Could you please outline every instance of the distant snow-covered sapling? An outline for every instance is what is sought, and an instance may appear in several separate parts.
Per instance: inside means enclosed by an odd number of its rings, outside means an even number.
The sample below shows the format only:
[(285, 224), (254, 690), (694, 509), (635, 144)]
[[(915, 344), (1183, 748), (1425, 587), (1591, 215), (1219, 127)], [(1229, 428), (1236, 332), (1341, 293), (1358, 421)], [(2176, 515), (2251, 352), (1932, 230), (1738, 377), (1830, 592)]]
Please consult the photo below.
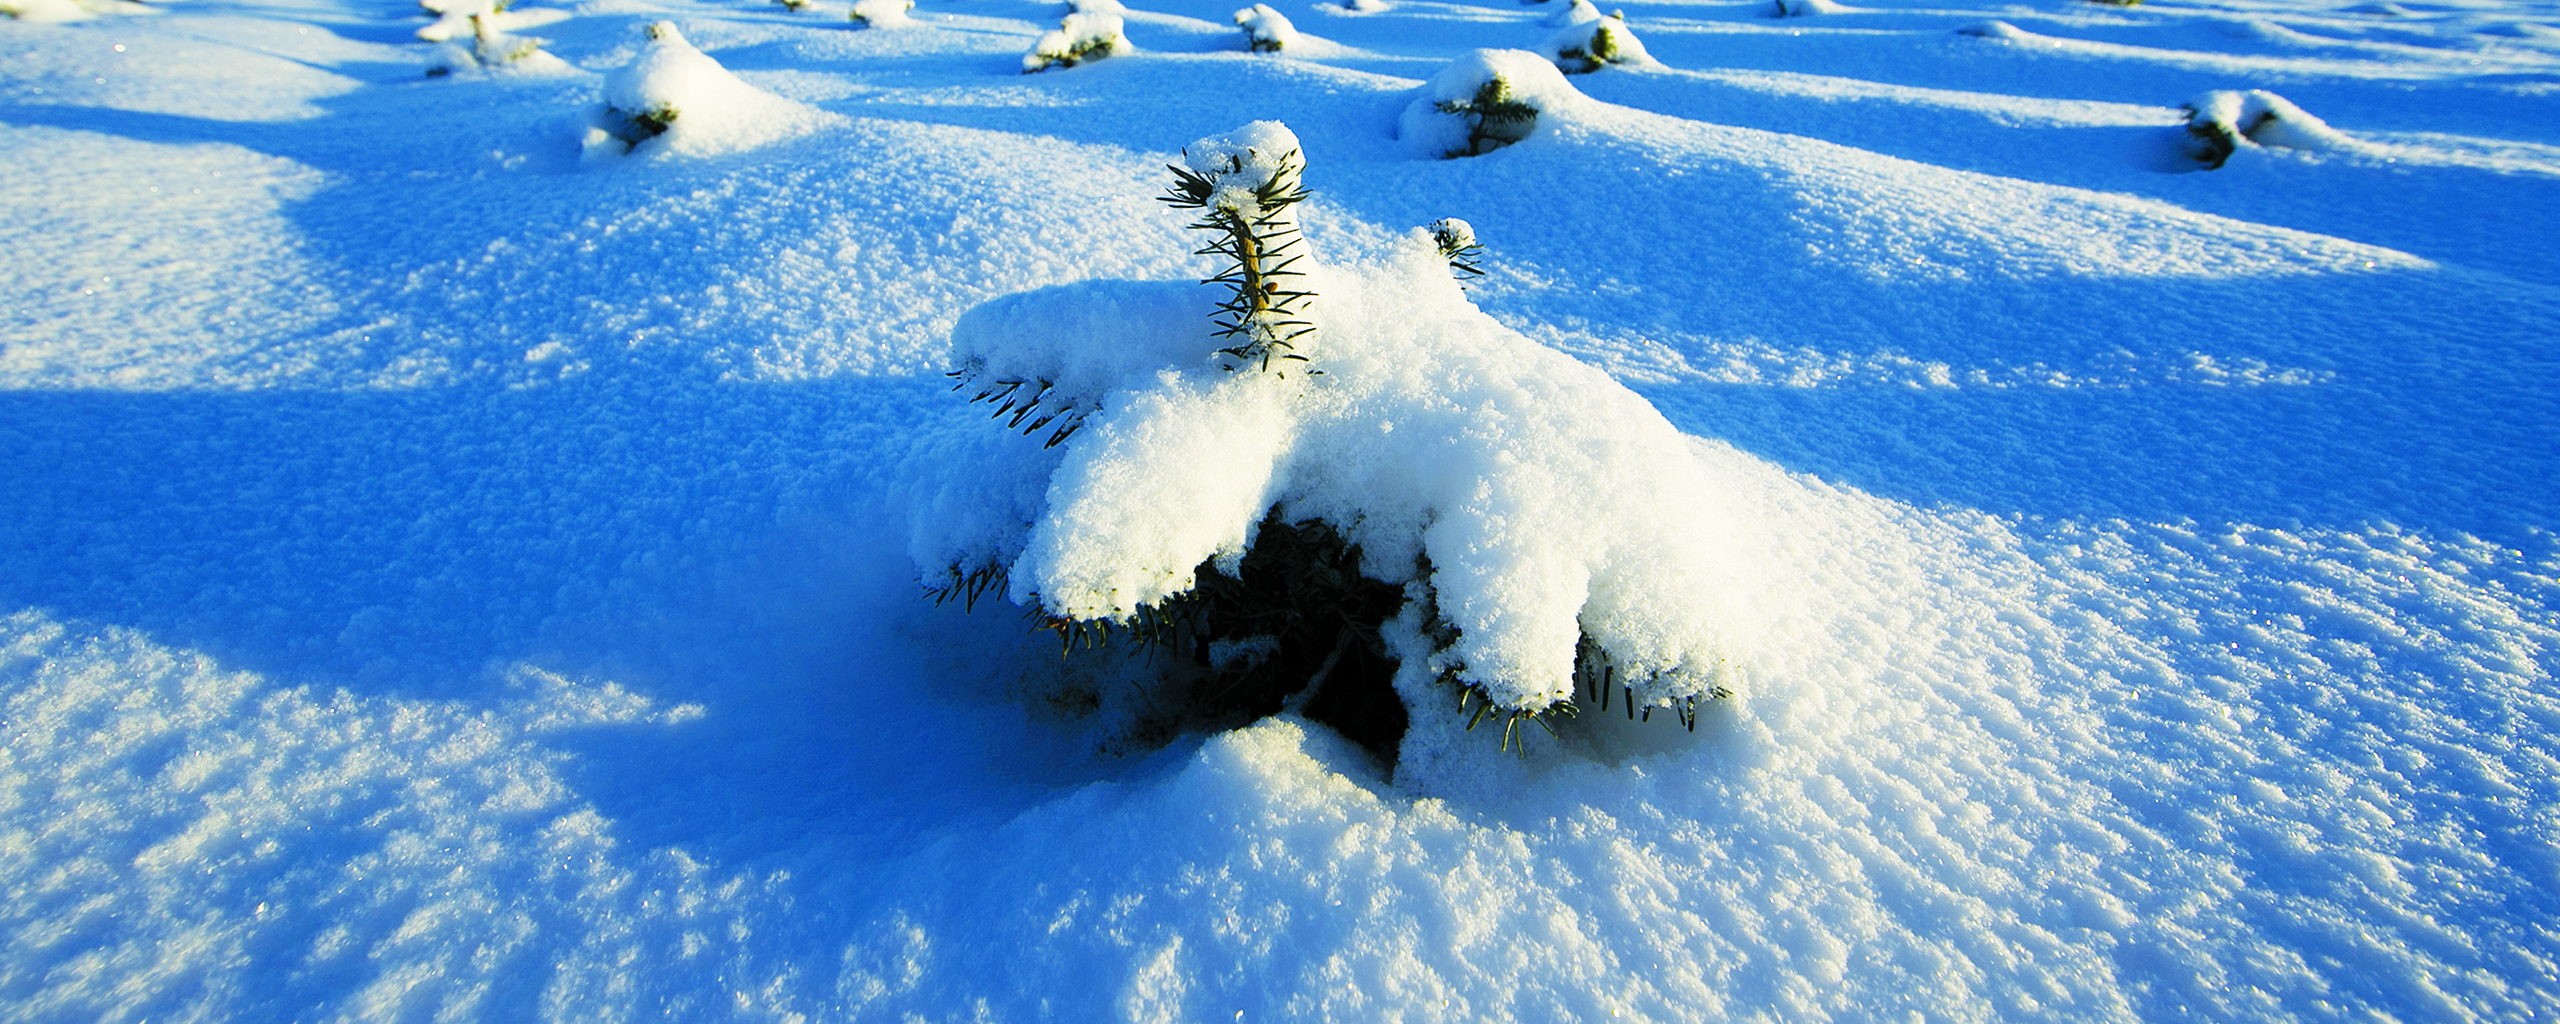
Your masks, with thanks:
[(1428, 228), (1439, 251), (1462, 281), (1484, 275), (1479, 260), (1483, 252), (1470, 222), (1457, 218), (1444, 218), (1431, 224)]
[(662, 21), (649, 25), (645, 31), (650, 42), (640, 58), (608, 80), (603, 122), (591, 130), (588, 142), (591, 150), (601, 141), (594, 137), (595, 130), (607, 134), (626, 151), (668, 131), (682, 114), (670, 87), (683, 73), (665, 70), (670, 63), (692, 63), (680, 59), (684, 50), (707, 61), (711, 60), (684, 40), (673, 22)]
[(1524, 140), (1534, 132), (1547, 103), (1574, 93), (1551, 60), (1520, 50), (1476, 50), (1459, 58), (1429, 81), (1402, 114), (1399, 130), (1408, 143), (1431, 155), (1450, 158), (1480, 155)]
[(914, 8), (914, 0), (857, 0), (851, 6), (849, 17), (853, 23), (868, 28), (893, 28), (914, 24), (914, 19), (907, 14)]
[[(1592, 19), (1568, 24), (1547, 40), (1546, 50), (1561, 70), (1568, 74), (1591, 73), (1612, 65), (1643, 66), (1653, 64), (1650, 54), (1623, 21), (1623, 14), (1597, 15), (1596, 8), (1591, 8)], [(1576, 12), (1589, 7), (1587, 0), (1577, 0)]]
[(1123, 20), (1118, 13), (1078, 10), (1065, 15), (1058, 29), (1043, 34), (1022, 60), (1023, 71), (1029, 74), (1054, 67), (1072, 68), (1080, 64), (1122, 53), (1130, 47), (1123, 33)]
[(2182, 106), (2187, 113), (2188, 155), (2208, 169), (2220, 169), (2243, 145), (2270, 146), (2308, 150), (2342, 148), (2352, 143), (2342, 134), (2281, 96), (2262, 90), (2217, 90), (2195, 96)]
[(569, 18), (570, 12), (554, 9), (517, 9), (507, 0), (420, 0), (420, 7), (436, 16), (436, 21), (417, 30), (416, 36), (423, 41), (440, 43), (458, 41), (467, 35), (476, 39), (490, 35), (536, 28)]
[(1297, 40), (1297, 33), (1292, 23), (1278, 11), (1266, 4), (1257, 3), (1251, 7), (1234, 12), (1234, 21), (1241, 27), (1249, 49), (1253, 52), (1278, 52), (1293, 46)]
[(1846, 9), (1832, 0), (1774, 0), (1771, 16), (1778, 18), (1805, 17), (1809, 16), (1840, 13)]
[(540, 40), (509, 35), (497, 30), (497, 14), (482, 12), (469, 14), (466, 19), (472, 31), (471, 45), (467, 47), (457, 42), (446, 42), (439, 47), (436, 62), (427, 71), (428, 77), (440, 77), (468, 72), (482, 71), (537, 75), (570, 73), (575, 70), (561, 59), (540, 49)]
[(593, 109), (583, 145), (587, 160), (609, 159), (637, 152), (705, 154), (732, 151), (805, 132), (828, 120), (827, 114), (754, 87), (686, 40), (673, 22), (660, 21), (646, 27), (647, 42), (633, 61), (605, 76), (601, 104)]

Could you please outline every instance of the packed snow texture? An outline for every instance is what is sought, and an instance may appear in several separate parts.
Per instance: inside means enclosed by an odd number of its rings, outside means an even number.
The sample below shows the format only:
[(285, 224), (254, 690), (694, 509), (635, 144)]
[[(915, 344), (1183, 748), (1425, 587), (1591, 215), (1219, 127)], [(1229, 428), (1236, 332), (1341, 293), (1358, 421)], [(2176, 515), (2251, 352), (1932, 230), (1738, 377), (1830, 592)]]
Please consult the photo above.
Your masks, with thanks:
[[(872, 32), (755, 3), (583, 3), (539, 34), (580, 75), (425, 79), (427, 16), (394, 4), (88, 1), (74, 23), (0, 22), (0, 626), (0, 1017), (13, 1021), (348, 1020), (2535, 1020), (2560, 1016), (2560, 687), (2559, 338), (2560, 22), (2545, 4), (1860, 3), (1820, 18), (1770, 19), (1768, 2), (1633, 8), (1658, 72), (1590, 75), (1527, 143), (1452, 161), (1395, 135), (1419, 88), (1472, 50), (1537, 47), (1549, 9), (1502, 0), (1279, 8), (1340, 49), (1281, 60), (1238, 53), (1232, 0), (1159, 0), (1126, 17), (1134, 53), (1067, 74), (1018, 74), (1055, 3), (925, 0), (916, 31)], [(1038, 450), (947, 392), (954, 323), (993, 302), (1190, 323), (1212, 268), (1157, 193), (1188, 140), (1285, 117), (1312, 156), (1302, 217), (1315, 249), (1342, 268), (1394, 268), (1412, 225), (1463, 217), (1487, 250), (1465, 299), (1496, 322), (1627, 384), (1676, 426), (1761, 594), (1751, 685), (1687, 732), (1585, 713), (1521, 759), (1451, 743), (1470, 764), (1377, 766), (1324, 727), (1288, 717), (1134, 753), (1096, 751), (1079, 670), (1006, 610), (920, 601), (907, 549), (915, 462)], [(699, 159), (580, 163), (584, 110), (664, 19), (756, 88), (832, 115), (804, 135)], [(2253, 89), (2283, 94), (2356, 146), (2242, 146), (2223, 170), (2192, 174), (2182, 98)]]

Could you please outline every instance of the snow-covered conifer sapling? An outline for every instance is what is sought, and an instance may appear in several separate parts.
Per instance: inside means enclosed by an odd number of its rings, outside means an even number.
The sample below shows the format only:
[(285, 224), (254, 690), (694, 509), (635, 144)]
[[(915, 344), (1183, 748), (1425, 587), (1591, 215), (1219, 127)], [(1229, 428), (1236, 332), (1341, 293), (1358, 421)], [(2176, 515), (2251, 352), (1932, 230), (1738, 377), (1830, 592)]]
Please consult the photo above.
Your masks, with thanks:
[(2262, 90), (2217, 90), (2195, 96), (2181, 107), (2187, 114), (2187, 155), (2208, 169), (2218, 169), (2245, 146), (2271, 146), (2307, 150), (2346, 148), (2354, 144), (2344, 135), (2281, 96)]
[(1297, 40), (1297, 32), (1293, 24), (1277, 10), (1266, 4), (1257, 3), (1250, 7), (1236, 11), (1233, 17), (1243, 32), (1248, 49), (1254, 52), (1280, 52), (1293, 46)]
[(914, 8), (914, 0), (857, 0), (850, 7), (849, 18), (853, 23), (866, 28), (893, 28), (914, 24), (914, 19), (907, 13)]
[(1772, 17), (1780, 18), (1804, 17), (1840, 13), (1847, 9), (1832, 0), (1773, 0)]
[(1541, 116), (1551, 106), (1579, 96), (1549, 57), (1518, 50), (1476, 50), (1460, 57), (1431, 78), (1404, 110), (1399, 123), (1400, 136), (1419, 153), (1446, 159), (1480, 155), (1526, 140), (1538, 129)]
[[(1169, 199), (1200, 214), (1221, 272), (1203, 282), (1084, 282), (999, 298), (966, 312), (953, 330), (954, 375), (1011, 430), (959, 433), (923, 461), (910, 550), (937, 598), (968, 600), (999, 590), (1058, 634), (1066, 651), (1121, 645), (1167, 655), (1147, 681), (1130, 685), (1128, 721), (1179, 732), (1292, 709), (1421, 772), (1466, 774), (1454, 746), (1524, 753), (1530, 733), (1605, 699), (1638, 719), (1665, 707), (1692, 723), (1700, 702), (1728, 692), (1733, 642), (1755, 616), (1714, 487), (1683, 436), (1644, 401), (1600, 372), (1505, 328), (1467, 301), (1451, 270), (1474, 234), (1454, 221), (1414, 230), (1388, 252), (1351, 268), (1326, 265), (1297, 230), (1303, 163), (1294, 134), (1260, 121), (1187, 148)], [(1012, 432), (1047, 433), (1046, 446), (1007, 440)], [(1463, 735), (1488, 725), (1497, 736), (1477, 746)]]
[(436, 62), (426, 72), (432, 78), (467, 72), (482, 71), (540, 75), (563, 74), (575, 71), (566, 61), (540, 49), (540, 40), (506, 34), (498, 30), (498, 15), (493, 11), (469, 13), (465, 19), (472, 33), (470, 45), (466, 47), (457, 42), (445, 42), (439, 48)]
[(1034, 73), (1054, 67), (1069, 68), (1124, 52), (1130, 47), (1123, 33), (1123, 20), (1119, 14), (1100, 10), (1076, 10), (1063, 17), (1059, 28), (1043, 34), (1022, 60), (1023, 72)]
[(1646, 66), (1654, 63), (1641, 42), (1626, 25), (1621, 14), (1602, 15), (1586, 0), (1576, 0), (1570, 15), (1588, 14), (1588, 18), (1574, 18), (1546, 41), (1546, 50), (1561, 70), (1568, 74), (1586, 74), (1612, 66)]
[(632, 62), (606, 75), (601, 104), (591, 110), (590, 125), (582, 144), (588, 160), (607, 160), (627, 154), (688, 153), (696, 155), (732, 151), (804, 132), (829, 118), (825, 113), (754, 87), (686, 40), (673, 22), (659, 21), (646, 27), (647, 42)]
[(571, 12), (555, 9), (526, 9), (514, 7), (508, 0), (420, 0), (420, 7), (436, 17), (435, 21), (418, 29), (415, 34), (422, 41), (444, 43), (532, 29), (567, 19)]

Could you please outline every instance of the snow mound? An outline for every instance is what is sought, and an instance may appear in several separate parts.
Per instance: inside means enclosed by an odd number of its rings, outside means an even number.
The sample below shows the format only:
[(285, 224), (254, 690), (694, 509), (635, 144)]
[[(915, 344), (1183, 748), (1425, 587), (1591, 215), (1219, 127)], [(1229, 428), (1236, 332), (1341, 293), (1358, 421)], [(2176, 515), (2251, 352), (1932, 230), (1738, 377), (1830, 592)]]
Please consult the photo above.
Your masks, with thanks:
[(607, 77), (603, 91), (604, 104), (585, 140), (589, 158), (609, 158), (627, 153), (676, 154), (699, 157), (738, 151), (804, 134), (827, 121), (826, 113), (753, 87), (685, 40), (673, 22), (660, 21), (648, 27), (649, 44), (635, 60)]
[[(1197, 570), (1232, 571), (1264, 518), (1329, 523), (1363, 552), (1358, 571), (1409, 595), (1398, 647), (1415, 685), (1452, 677), (1504, 709), (1539, 711), (1570, 701), (1586, 636), (1643, 704), (1657, 706), (1719, 692), (1733, 678), (1743, 574), (1722, 549), (1733, 525), (1711, 521), (1715, 490), (1681, 434), (1645, 401), (1604, 374), (1506, 328), (1465, 299), (1433, 234), (1417, 228), (1382, 262), (1340, 267), (1304, 260), (1314, 334), (1296, 347), (1320, 372), (1236, 372), (1223, 365), (1208, 323), (1214, 295), (1191, 282), (1082, 284), (1002, 299), (966, 313), (953, 333), (955, 358), (974, 381), (1020, 381), (1045, 393), (1037, 403), (1082, 424), (1053, 451), (1029, 442), (982, 450), (993, 464), (950, 466), (917, 510), (911, 552), (927, 575), (951, 579), (988, 559), (1003, 560), (1011, 600), (1066, 619), (1126, 622), (1195, 586)], [(1245, 152), (1265, 161), (1297, 149), (1287, 129), (1267, 121), (1190, 148), (1195, 163)], [(1045, 480), (1045, 497), (998, 492)], [(1038, 509), (1027, 528), (1013, 514)]]
[(1399, 136), (1414, 155), (1441, 157), (1479, 155), (1520, 141), (1532, 135), (1546, 117), (1570, 112), (1586, 101), (1550, 59), (1527, 51), (1479, 49), (1461, 56), (1427, 82), (1405, 108), (1399, 121)]
[(1957, 29), (1958, 34), (1988, 39), (2016, 42), (2031, 39), (2033, 35), (2007, 22), (1996, 18), (1968, 24)]
[(2270, 146), (2304, 150), (2335, 150), (2360, 148), (2358, 143), (2282, 97), (2262, 90), (2217, 90), (2198, 95), (2183, 105), (2188, 114), (2189, 155), (2209, 168), (2219, 168), (2241, 147)]

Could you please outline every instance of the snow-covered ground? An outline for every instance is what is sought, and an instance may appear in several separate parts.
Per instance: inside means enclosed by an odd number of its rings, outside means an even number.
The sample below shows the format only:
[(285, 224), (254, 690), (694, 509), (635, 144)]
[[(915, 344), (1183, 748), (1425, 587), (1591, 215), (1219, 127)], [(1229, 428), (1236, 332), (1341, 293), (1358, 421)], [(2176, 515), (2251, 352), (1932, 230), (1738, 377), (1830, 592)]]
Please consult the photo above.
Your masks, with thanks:
[[(1125, 53), (1028, 76), (1022, 59), (1067, 9), (1026, 0), (926, 0), (861, 28), (830, 1), (529, 0), (475, 48), (418, 41), (433, 16), (392, 0), (15, 0), (0, 59), (0, 1020), (2534, 1020), (2560, 1008), (2560, 8), (2533, 1), (1629, 2), (1624, 22), (1654, 63), (1571, 78), (1589, 100), (1516, 147), (1444, 162), (1396, 137), (1416, 88), (1473, 48), (1539, 49), (1566, 19), (1507, 0), (1275, 4), (1296, 34), (1280, 54), (1248, 53), (1233, 0), (1083, 4), (1123, 23)], [(1413, 226), (1464, 217), (1488, 249), (1470, 299), (1504, 325), (1610, 373), (1678, 425), (1751, 577), (1753, 671), (1689, 733), (1656, 720), (1579, 755), (1479, 758), (1475, 775), (1400, 776), (1294, 715), (1150, 750), (1099, 744), (1057, 680), (1072, 670), (1008, 608), (933, 607), (907, 554), (916, 479), (969, 409), (942, 378), (961, 314), (1001, 296), (1085, 280), (1198, 278), (1214, 270), (1161, 195), (1183, 145), (1267, 118), (1304, 142), (1308, 240), (1339, 260), (1383, 258)], [(604, 103), (659, 21), (726, 70), (720, 110), (620, 153)], [(2326, 123), (2199, 170), (2179, 105), (2212, 90), (2267, 90)], [(528, 38), (557, 60), (495, 61)]]

